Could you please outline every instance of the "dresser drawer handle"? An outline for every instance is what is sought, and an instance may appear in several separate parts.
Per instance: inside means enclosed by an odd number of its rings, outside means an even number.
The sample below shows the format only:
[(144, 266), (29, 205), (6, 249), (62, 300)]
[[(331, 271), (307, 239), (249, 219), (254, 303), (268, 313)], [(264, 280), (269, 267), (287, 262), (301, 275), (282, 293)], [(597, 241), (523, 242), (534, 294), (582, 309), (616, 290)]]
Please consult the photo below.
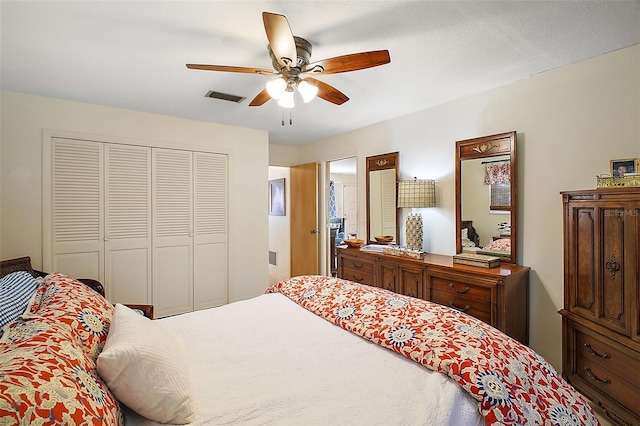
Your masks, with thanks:
[(594, 351), (589, 343), (584, 343), (584, 346), (587, 348), (591, 355), (592, 356), (596, 358), (606, 359), (610, 358), (610, 354), (605, 352), (604, 354), (600, 354)]
[(470, 289), (468, 286), (464, 289), (462, 290), (456, 289), (453, 283), (450, 283), (449, 285), (451, 289), (452, 289), (457, 293), (462, 294), (467, 293)]
[(352, 262), (353, 267), (357, 269), (361, 269), (364, 265), (360, 263), (358, 263)]
[(609, 378), (601, 379), (600, 379), (594, 375), (589, 367), (590, 366), (585, 366), (584, 368), (590, 378), (594, 381), (601, 384), (610, 384), (611, 382)]
[(351, 281), (354, 281), (359, 283), (363, 281), (364, 279), (364, 277), (360, 277), (352, 276), (351, 279)]
[(464, 308), (460, 308), (456, 306), (455, 305), (453, 302), (450, 302), (450, 307), (451, 307), (457, 310), (465, 313), (469, 310), (470, 306), (468, 305), (467, 304)]

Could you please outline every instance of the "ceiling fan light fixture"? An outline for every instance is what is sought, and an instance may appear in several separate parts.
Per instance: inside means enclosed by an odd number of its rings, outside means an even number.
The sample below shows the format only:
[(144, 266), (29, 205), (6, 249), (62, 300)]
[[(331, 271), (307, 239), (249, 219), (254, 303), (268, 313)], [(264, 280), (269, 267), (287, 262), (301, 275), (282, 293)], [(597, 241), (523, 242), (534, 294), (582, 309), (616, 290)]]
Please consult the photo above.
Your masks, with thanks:
[(278, 105), (279, 105), (284, 108), (292, 108), (295, 106), (293, 90), (286, 90), (288, 91), (284, 91), (282, 95), (278, 101)]
[(297, 85), (298, 90), (303, 99), (304, 102), (307, 103), (314, 99), (318, 92), (318, 87), (302, 79)]
[(277, 78), (266, 83), (266, 89), (270, 97), (278, 101), (284, 94), (287, 87), (287, 82), (282, 78)]

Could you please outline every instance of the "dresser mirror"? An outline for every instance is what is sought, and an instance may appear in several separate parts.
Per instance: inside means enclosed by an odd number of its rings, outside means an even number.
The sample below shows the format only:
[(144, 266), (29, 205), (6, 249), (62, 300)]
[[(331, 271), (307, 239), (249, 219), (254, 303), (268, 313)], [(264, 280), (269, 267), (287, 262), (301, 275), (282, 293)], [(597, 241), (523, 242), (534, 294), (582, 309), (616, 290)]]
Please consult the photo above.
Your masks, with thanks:
[(398, 237), (399, 233), (397, 211), (396, 205), (399, 153), (394, 152), (368, 157), (366, 159), (367, 227), (367, 244), (377, 242), (375, 237), (388, 236), (393, 236), (393, 243), (398, 244)]
[(516, 131), (459, 141), (456, 142), (456, 247), (457, 253), (466, 252), (497, 256), (504, 262), (516, 263), (517, 247), (517, 225), (516, 214), (517, 210), (516, 183)]

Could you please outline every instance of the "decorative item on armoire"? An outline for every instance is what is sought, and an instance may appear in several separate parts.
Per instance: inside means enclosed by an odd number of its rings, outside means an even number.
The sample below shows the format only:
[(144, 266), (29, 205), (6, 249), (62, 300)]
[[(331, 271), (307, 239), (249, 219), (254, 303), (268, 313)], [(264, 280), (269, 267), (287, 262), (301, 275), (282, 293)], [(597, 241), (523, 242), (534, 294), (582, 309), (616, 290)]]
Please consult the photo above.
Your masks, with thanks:
[[(435, 207), (435, 180), (419, 180), (415, 177), (414, 180), (398, 182), (398, 208), (420, 208)], [(411, 213), (406, 217), (405, 232), (406, 239), (405, 244), (407, 248), (415, 250), (422, 250), (423, 238), (423, 225), (421, 213)]]

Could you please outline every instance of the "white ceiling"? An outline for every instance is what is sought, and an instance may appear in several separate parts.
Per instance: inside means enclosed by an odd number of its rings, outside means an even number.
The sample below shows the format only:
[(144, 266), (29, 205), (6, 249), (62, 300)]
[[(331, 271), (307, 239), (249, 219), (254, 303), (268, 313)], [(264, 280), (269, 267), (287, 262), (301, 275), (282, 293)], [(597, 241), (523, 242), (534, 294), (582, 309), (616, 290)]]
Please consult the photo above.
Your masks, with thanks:
[[(174, 116), (267, 130), (270, 142), (293, 145), (314, 141), (476, 93), (640, 42), (640, 1), (201, 1), (0, 1), (1, 36), (1, 89)], [(389, 49), (392, 63), (367, 70), (317, 77), (352, 98), (340, 107), (318, 99), (308, 104), (297, 103), (291, 114), (293, 125), (289, 125), (289, 113), (271, 100), (261, 107), (248, 107), (250, 100), (264, 88), (268, 76), (187, 70), (185, 63), (196, 63), (271, 68), (261, 13), (267, 11), (286, 15), (294, 34), (313, 43), (312, 61), (370, 50)], [(241, 104), (205, 98), (208, 89), (247, 97)]]

